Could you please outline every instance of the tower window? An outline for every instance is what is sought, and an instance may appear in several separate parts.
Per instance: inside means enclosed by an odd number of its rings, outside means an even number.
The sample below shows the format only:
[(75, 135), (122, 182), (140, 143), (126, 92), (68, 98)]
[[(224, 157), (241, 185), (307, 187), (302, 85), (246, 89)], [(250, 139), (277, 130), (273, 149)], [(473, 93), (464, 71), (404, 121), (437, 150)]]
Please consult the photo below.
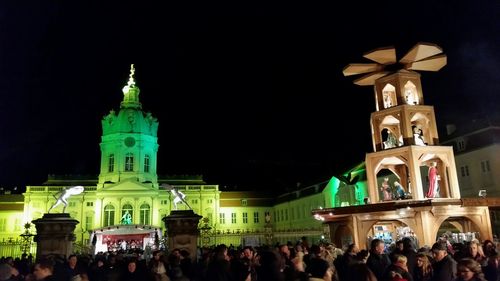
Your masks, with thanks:
[(145, 155), (144, 162), (144, 172), (148, 173), (149, 171), (150, 173), (150, 157), (149, 155)]
[(133, 171), (134, 169), (134, 158), (132, 153), (127, 153), (125, 157), (125, 171)]
[(115, 158), (114, 160), (114, 154), (110, 154), (109, 156), (108, 167), (108, 172), (114, 172), (114, 164), (115, 160), (114, 162)]

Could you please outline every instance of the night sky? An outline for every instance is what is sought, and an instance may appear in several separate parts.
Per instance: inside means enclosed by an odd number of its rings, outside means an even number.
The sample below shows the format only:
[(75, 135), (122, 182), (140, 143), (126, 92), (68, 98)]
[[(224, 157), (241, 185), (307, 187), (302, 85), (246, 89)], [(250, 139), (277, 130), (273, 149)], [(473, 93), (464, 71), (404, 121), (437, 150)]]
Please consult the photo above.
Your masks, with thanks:
[(0, 186), (7, 187), (43, 184), (49, 174), (99, 174), (101, 120), (111, 109), (118, 110), (131, 63), (135, 63), (137, 84), (141, 91), (140, 98), (144, 109), (159, 119), (158, 174), (203, 174), (206, 182), (230, 189), (260, 189), (272, 187), (278, 190), (289, 190), (326, 180), (364, 160), (365, 153), (372, 151), (369, 117), (375, 107), (372, 87), (360, 87), (351, 83), (356, 77), (344, 77), (341, 70), (349, 63), (371, 62), (361, 57), (364, 53), (379, 47), (396, 46), (398, 59), (419, 41), (438, 44), (448, 56), (448, 64), (438, 72), (421, 72), (425, 103), (434, 105), (439, 125), (496, 114), (499, 110), (500, 78), (500, 1), (406, 1), (403, 8), (401, 1), (370, 1), (384, 4), (339, 3), (321, 4), (288, 2), (271, 4), (239, 3), (197, 3), (190, 1), (169, 1), (165, 4), (115, 2), (90, 4), (85, 1), (38, 1), (24, 5), (5, 1), (0, 4), (0, 161)]

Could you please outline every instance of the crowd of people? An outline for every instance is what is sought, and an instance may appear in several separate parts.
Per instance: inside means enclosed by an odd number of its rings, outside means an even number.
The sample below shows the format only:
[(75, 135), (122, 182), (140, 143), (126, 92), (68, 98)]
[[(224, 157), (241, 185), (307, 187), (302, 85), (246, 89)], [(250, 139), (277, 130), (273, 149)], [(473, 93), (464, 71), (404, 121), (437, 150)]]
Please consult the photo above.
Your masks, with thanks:
[(324, 280), (347, 281), (500, 281), (499, 264), (500, 257), (494, 243), (488, 240), (481, 242), (475, 239), (469, 242), (452, 244), (448, 241), (440, 239), (430, 247), (416, 249), (412, 240), (406, 237), (388, 246), (380, 239), (373, 239), (370, 244), (370, 249), (361, 249), (355, 244), (350, 244), (344, 249), (337, 248), (331, 243), (324, 243), (309, 245), (305, 239), (296, 243), (278, 244), (271, 247), (235, 247), (222, 244), (212, 248), (201, 248), (194, 259), (187, 250), (173, 249), (169, 251), (155, 251), (149, 257), (140, 252), (114, 253), (100, 253), (94, 256), (84, 255), (72, 255), (65, 259), (55, 256), (44, 257), (34, 261), (28, 256), (24, 255), (20, 258), (1, 258), (0, 263), (0, 281), (29, 281), (33, 280), (56, 281), (191, 281), (205, 280), (210, 281), (316, 281)]

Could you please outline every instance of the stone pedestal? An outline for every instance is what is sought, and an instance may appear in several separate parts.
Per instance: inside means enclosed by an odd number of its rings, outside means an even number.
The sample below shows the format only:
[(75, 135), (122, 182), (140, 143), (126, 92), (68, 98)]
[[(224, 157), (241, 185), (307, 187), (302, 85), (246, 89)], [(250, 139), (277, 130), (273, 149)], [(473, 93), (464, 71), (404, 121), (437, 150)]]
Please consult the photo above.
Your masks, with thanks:
[(191, 210), (173, 210), (170, 215), (163, 218), (167, 231), (169, 251), (170, 250), (177, 248), (181, 250), (187, 250), (190, 254), (192, 260), (196, 262), (197, 254), (197, 241), (199, 234), (198, 224), (202, 216), (196, 214)]
[(34, 240), (37, 244), (37, 257), (40, 257), (50, 255), (60, 255), (66, 257), (73, 253), (73, 243), (76, 238), (74, 232), (75, 227), (80, 222), (70, 217), (68, 213), (53, 213), (55, 214), (46, 213), (42, 218), (31, 221), (36, 227), (37, 233), (34, 238)]

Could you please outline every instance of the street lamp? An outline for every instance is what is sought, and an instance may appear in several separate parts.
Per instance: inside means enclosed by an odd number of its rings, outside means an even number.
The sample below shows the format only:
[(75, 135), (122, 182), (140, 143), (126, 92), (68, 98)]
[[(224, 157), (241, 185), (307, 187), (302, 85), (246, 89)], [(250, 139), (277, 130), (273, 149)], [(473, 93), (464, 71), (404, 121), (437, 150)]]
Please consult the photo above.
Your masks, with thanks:
[(31, 225), (30, 223), (26, 223), (24, 226), (25, 230), (21, 235), (20, 233), (21, 239), (21, 245), (20, 243), (21, 251), (24, 255), (25, 254), (29, 253), (31, 249), (32, 241), (32, 237), (35, 235), (30, 232)]

